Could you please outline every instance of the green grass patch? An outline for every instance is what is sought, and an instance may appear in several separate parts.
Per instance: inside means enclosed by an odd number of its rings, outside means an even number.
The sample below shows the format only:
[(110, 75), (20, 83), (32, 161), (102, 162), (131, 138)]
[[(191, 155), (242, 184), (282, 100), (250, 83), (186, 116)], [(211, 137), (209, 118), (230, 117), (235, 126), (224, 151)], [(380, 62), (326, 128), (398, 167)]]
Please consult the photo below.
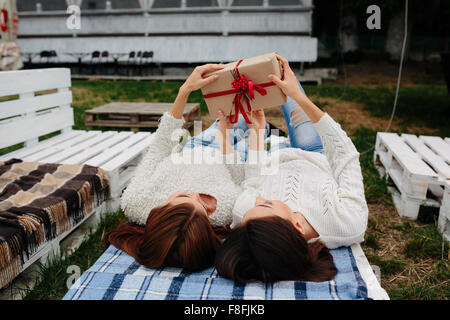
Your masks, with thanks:
[(406, 262), (394, 259), (383, 259), (377, 256), (373, 255), (368, 255), (367, 257), (369, 261), (370, 261), (372, 265), (376, 265), (380, 268), (382, 276), (383, 275), (390, 275), (398, 273), (402, 271), (407, 266)]
[(405, 246), (406, 252), (406, 256), (410, 258), (417, 259), (425, 259), (429, 258), (436, 259), (441, 259), (445, 258), (449, 249), (449, 244), (443, 240), (443, 236), (437, 231), (436, 225), (432, 224), (428, 224), (426, 225), (419, 225), (409, 232), (409, 239)]
[[(417, 86), (413, 87), (407, 87), (399, 89), (399, 93), (395, 117), (401, 119), (403, 126), (407, 129), (410, 124), (424, 125), (433, 128), (437, 128), (442, 136), (450, 136), (450, 98), (446, 86)], [(391, 114), (394, 102), (395, 94), (395, 87), (350, 87), (326, 85), (321, 86), (305, 86), (305, 90), (309, 95), (313, 95), (336, 98), (341, 100), (358, 102), (362, 104), (366, 110), (375, 116), (389, 119)], [(415, 132), (417, 135), (421, 132)]]

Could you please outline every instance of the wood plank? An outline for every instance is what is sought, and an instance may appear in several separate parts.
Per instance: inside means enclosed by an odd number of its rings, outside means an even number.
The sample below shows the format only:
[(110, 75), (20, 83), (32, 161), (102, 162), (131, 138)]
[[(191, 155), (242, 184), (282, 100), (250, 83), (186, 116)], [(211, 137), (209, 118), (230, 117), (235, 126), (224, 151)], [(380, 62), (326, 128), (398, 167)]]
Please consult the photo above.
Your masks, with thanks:
[(404, 168), (417, 177), (431, 182), (433, 181), (437, 181), (438, 175), (427, 165), (423, 162), (420, 158), (397, 134), (393, 133), (384, 133), (379, 132), (378, 134), (381, 141), (389, 150), (401, 165)]
[(26, 148), (22, 148), (4, 155), (0, 157), (0, 161), (4, 161), (12, 158), (16, 158), (20, 159), (23, 157), (31, 155), (44, 149), (70, 139), (80, 134), (85, 131), (76, 130), (72, 130), (65, 133), (62, 133), (58, 135), (40, 142), (36, 146)]
[(130, 147), (146, 138), (151, 134), (147, 132), (139, 132), (130, 136), (124, 141), (110, 148), (103, 150), (103, 152), (92, 158), (84, 163), (92, 166), (100, 166), (112, 159), (119, 154), (125, 151)]
[(32, 154), (23, 158), (24, 161), (45, 161), (46, 158), (52, 155), (63, 151), (83, 141), (87, 141), (101, 134), (101, 131), (85, 131), (81, 134), (76, 136), (68, 140), (50, 147), (41, 150), (41, 151)]
[(47, 68), (45, 69), (19, 70), (20, 71), (3, 71), (0, 75), (0, 97), (45, 90), (60, 88), (67, 88), (71, 86), (70, 68)]
[[(169, 111), (173, 104), (174, 103), (158, 103), (120, 102), (113, 102), (91, 109), (85, 111), (86, 114), (108, 114), (112, 113), (125, 114), (155, 115), (161, 115), (165, 112)], [(200, 107), (200, 103), (187, 103), (185, 106), (184, 113), (182, 114), (187, 114)]]
[(117, 132), (110, 131), (108, 132), (104, 132), (98, 135), (93, 138), (88, 140), (72, 146), (62, 151), (45, 158), (43, 161), (51, 163), (60, 163), (64, 160), (73, 155), (81, 152), (88, 148), (97, 144), (105, 140), (112, 138)]
[(72, 103), (72, 91), (66, 91), (64, 92), (60, 92), (48, 94), (13, 100), (2, 102), (0, 102), (0, 119), (21, 115), (32, 112), (54, 107), (59, 106), (63, 106)]
[(0, 137), (3, 137), (0, 141), (0, 149), (6, 147), (10, 146), (50, 133), (72, 126), (74, 124), (73, 113), (73, 109), (64, 107), (50, 110), (49, 112), (38, 114), (34, 117), (22, 117), (18, 120), (4, 122), (0, 124)]
[(130, 127), (149, 128), (154, 128), (158, 127), (159, 123), (159, 121), (142, 121), (133, 123), (132, 121), (110, 120), (95, 120), (93, 121), (86, 121), (85, 124), (87, 126), (111, 127), (130, 128)]
[(444, 159), (444, 161), (450, 164), (450, 145), (444, 141), (441, 137), (433, 136), (423, 136), (422, 134), (419, 138), (432, 150), (437, 154)]
[[(440, 157), (425, 145), (424, 139), (420, 139), (416, 136), (411, 134), (402, 134), (402, 138), (421, 156), (423, 160), (433, 167), (435, 171), (439, 173), (444, 179), (450, 179), (450, 166)], [(446, 144), (443, 140), (441, 141)]]
[(86, 161), (102, 152), (106, 149), (124, 140), (132, 134), (131, 132), (119, 132), (111, 138), (104, 141), (76, 154), (60, 162), (64, 164), (82, 164), (86, 162)]

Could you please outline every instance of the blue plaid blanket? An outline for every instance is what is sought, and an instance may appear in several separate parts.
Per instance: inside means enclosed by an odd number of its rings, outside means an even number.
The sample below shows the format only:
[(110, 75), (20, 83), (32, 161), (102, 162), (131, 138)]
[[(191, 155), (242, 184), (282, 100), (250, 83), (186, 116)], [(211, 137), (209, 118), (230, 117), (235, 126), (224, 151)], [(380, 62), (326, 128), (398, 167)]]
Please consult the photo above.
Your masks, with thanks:
[(237, 285), (231, 280), (220, 277), (213, 267), (194, 273), (188, 273), (178, 268), (149, 269), (140, 265), (131, 256), (111, 245), (92, 267), (82, 274), (66, 294), (63, 300), (110, 300), (114, 299), (131, 300), (206, 300), (237, 300), (241, 299), (262, 300), (286, 300), (309, 299), (315, 300), (336, 299), (369, 299), (367, 293), (367, 287), (357, 267), (351, 248), (345, 247), (331, 250), (338, 272), (334, 280), (325, 282), (282, 281), (270, 284), (260, 282), (250, 283), (246, 285)]

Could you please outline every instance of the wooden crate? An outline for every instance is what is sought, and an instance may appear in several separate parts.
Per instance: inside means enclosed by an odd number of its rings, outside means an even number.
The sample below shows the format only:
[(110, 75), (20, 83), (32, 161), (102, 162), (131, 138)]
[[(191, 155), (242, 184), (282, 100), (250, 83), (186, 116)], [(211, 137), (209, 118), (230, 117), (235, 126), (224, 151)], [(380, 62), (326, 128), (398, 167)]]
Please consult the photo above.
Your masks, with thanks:
[(393, 181), (395, 188), (390, 188), (396, 208), (400, 216), (416, 220), (421, 206), (430, 206), (440, 208), (439, 221), (439, 229), (447, 240), (450, 240), (450, 163), (450, 139), (430, 136), (419, 136), (408, 134), (397, 135), (396, 133), (378, 132), (377, 135), (374, 156), (374, 162), (381, 175)]
[[(85, 125), (89, 128), (94, 126), (101, 127), (122, 127), (129, 128), (133, 131), (137, 131), (141, 128), (157, 128), (162, 114), (170, 110), (172, 103), (143, 103), (121, 102), (115, 102), (107, 104), (85, 111)], [(184, 128), (190, 128), (195, 120), (201, 120), (200, 107), (200, 103), (188, 103), (185, 107), (183, 115), (186, 122)]]

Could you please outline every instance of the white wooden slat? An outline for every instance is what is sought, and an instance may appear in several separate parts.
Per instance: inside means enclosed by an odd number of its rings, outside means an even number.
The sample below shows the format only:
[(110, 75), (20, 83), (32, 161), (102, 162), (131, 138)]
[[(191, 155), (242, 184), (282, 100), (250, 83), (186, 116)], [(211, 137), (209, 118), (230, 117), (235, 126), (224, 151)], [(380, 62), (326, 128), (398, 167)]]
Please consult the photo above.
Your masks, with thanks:
[(127, 150), (108, 162), (101, 166), (104, 169), (108, 171), (112, 171), (119, 168), (121, 166), (138, 155), (141, 152), (149, 146), (155, 135), (151, 135), (142, 141), (128, 149)]
[(46, 69), (38, 69), (14, 71), (4, 71), (0, 73), (0, 97), (45, 90), (70, 87), (71, 83), (70, 69), (66, 68), (48, 68)]
[(427, 145), (428, 145), (430, 149), (440, 156), (448, 163), (450, 163), (450, 145), (444, 141), (441, 137), (433, 136), (422, 136), (422, 134), (419, 138)]
[(401, 165), (412, 174), (423, 179), (430, 181), (435, 181), (438, 179), (438, 175), (428, 166), (423, 162), (420, 158), (397, 134), (393, 133), (384, 133), (379, 132), (378, 134), (380, 139), (394, 156)]
[(53, 107), (67, 105), (72, 103), (72, 93), (70, 90), (65, 92), (60, 92), (36, 96), (26, 98), (0, 102), (0, 119), (21, 115), (28, 113)]
[(94, 156), (97, 155), (106, 149), (124, 140), (132, 134), (132, 132), (128, 132), (124, 131), (125, 132), (119, 132), (110, 139), (108, 139), (96, 145), (91, 147), (86, 150), (76, 154), (60, 162), (60, 163), (65, 164), (82, 164)]
[(445, 138), (444, 140), (450, 145), (450, 138)]
[(6, 147), (10, 146), (53, 132), (60, 130), (64, 128), (70, 127), (74, 124), (73, 111), (71, 108), (57, 108), (41, 114), (39, 114), (34, 117), (22, 117), (18, 120), (4, 122), (0, 124), (0, 149)]
[(98, 167), (110, 160), (119, 154), (126, 151), (128, 148), (144, 139), (151, 134), (148, 132), (138, 132), (128, 137), (125, 141), (124, 141), (112, 147), (105, 150), (101, 153), (90, 159), (85, 162), (85, 164)]
[(0, 161), (4, 161), (12, 158), (16, 158), (21, 159), (21, 158), (43, 150), (43, 149), (64, 141), (81, 134), (84, 131), (76, 130), (72, 130), (65, 133), (63, 133), (48, 139), (44, 140), (40, 142), (36, 145), (32, 147), (18, 149), (18, 150), (8, 153), (0, 157)]
[(54, 163), (59, 163), (69, 157), (73, 155), (83, 151), (88, 148), (95, 145), (100, 142), (110, 138), (118, 133), (113, 131), (112, 131), (103, 132), (103, 133), (93, 138), (71, 147), (61, 152), (55, 154), (44, 159), (45, 162)]
[[(444, 179), (450, 179), (450, 167), (442, 158), (437, 155), (424, 144), (424, 139), (420, 139), (416, 136), (411, 134), (402, 134), (402, 138), (430, 165), (434, 168), (434, 170), (440, 174)], [(443, 144), (445, 142), (442, 140)]]
[(51, 146), (31, 155), (24, 157), (23, 161), (43, 161), (50, 156), (56, 154), (65, 150), (72, 147), (80, 142), (87, 141), (101, 134), (101, 131), (86, 131), (81, 134), (74, 137), (68, 140), (53, 146)]

